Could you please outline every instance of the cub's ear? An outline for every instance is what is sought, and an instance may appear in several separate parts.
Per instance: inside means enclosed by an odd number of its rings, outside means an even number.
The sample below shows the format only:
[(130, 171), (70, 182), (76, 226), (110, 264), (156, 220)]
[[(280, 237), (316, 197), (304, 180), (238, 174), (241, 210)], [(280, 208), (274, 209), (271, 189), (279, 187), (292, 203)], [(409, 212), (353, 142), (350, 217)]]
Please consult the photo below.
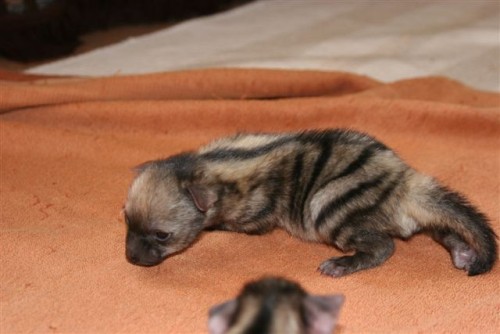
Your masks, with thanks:
[(204, 186), (194, 185), (189, 185), (186, 187), (194, 203), (199, 210), (204, 213), (208, 211), (214, 204), (218, 200), (218, 196), (215, 191)]
[(210, 334), (222, 334), (226, 333), (229, 327), (230, 322), (236, 310), (237, 306), (237, 300), (233, 299), (220, 304), (216, 305), (212, 307), (209, 311), (208, 329)]
[(304, 301), (304, 305), (306, 312), (306, 316), (310, 325), (307, 331), (307, 334), (331, 334), (338, 320), (339, 313), (345, 298), (343, 295), (330, 295), (324, 296), (308, 295)]

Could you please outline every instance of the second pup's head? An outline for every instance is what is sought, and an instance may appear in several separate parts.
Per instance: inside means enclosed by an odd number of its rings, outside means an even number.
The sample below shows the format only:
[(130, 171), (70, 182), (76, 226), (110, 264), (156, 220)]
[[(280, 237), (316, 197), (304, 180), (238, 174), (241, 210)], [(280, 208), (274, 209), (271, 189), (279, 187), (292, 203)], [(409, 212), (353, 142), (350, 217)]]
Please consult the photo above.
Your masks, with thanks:
[(238, 297), (210, 308), (208, 325), (210, 334), (240, 334), (244, 333), (275, 334), (287, 333), (292, 334), (330, 334), (335, 326), (339, 315), (340, 309), (344, 301), (344, 295), (328, 295), (320, 296), (308, 294), (301, 286), (294, 282), (278, 277), (270, 277), (246, 284)]

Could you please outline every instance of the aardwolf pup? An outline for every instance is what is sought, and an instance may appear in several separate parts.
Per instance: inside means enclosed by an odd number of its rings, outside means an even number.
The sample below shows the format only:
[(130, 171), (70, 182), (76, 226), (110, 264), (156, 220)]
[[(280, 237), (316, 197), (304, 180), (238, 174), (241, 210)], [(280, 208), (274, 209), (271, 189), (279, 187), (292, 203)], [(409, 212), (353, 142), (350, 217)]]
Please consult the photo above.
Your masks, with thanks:
[(157, 265), (169, 255), (181, 251), (193, 243), (202, 230), (207, 228), (256, 234), (262, 234), (279, 227), (304, 240), (327, 243), (344, 251), (354, 251), (353, 255), (330, 258), (319, 266), (320, 273), (337, 277), (380, 265), (390, 257), (394, 250), (393, 237), (406, 239), (419, 232), (428, 233), (448, 250), (455, 266), (466, 271), (470, 276), (485, 273), (491, 269), (497, 257), (496, 237), (485, 216), (461, 195), (442, 186), (433, 178), (420, 173), (405, 164), (392, 150), (370, 136), (353, 131), (338, 129), (282, 134), (242, 134), (217, 140), (195, 152), (189, 152), (144, 164), (138, 168), (138, 174), (132, 183), (124, 209), (127, 226), (126, 255), (130, 263), (146, 266)]
[(248, 334), (252, 333), (265, 334), (331, 334), (336, 324), (340, 309), (344, 301), (344, 295), (330, 295), (322, 296), (310, 295), (297, 284), (282, 278), (276, 278), (270, 277), (246, 284), (237, 298), (212, 307), (209, 312), (209, 320), (208, 325), (210, 334)]

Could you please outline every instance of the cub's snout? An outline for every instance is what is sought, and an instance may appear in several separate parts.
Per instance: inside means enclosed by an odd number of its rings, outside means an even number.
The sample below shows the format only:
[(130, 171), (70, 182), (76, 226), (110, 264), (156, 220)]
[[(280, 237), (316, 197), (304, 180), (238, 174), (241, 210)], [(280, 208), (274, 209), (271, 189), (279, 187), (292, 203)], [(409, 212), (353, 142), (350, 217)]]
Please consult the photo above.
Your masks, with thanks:
[(155, 240), (151, 236), (145, 235), (141, 235), (129, 230), (127, 233), (126, 242), (126, 257), (129, 262), (135, 265), (146, 266), (153, 266), (158, 264), (162, 262), (166, 257), (163, 253), (162, 248), (155, 244)]

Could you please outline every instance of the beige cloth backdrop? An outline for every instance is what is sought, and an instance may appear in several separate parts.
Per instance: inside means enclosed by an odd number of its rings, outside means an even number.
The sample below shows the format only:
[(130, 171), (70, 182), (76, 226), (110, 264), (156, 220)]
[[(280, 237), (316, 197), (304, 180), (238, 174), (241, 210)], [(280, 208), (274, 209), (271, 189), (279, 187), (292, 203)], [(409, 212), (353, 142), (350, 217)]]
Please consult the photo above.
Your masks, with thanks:
[(95, 75), (134, 74), (172, 70), (214, 67), (235, 67), (332, 70), (347, 71), (370, 76), (383, 81), (389, 81), (429, 75), (444, 75), (480, 89), (500, 91), (500, 47), (499, 38), (500, 2), (495, 0), (407, 0), (403, 1), (381, 0), (374, 1), (358, 0), (347, 1), (327, 0), (263, 0), (216, 15), (194, 19), (146, 36), (130, 39), (118, 44), (35, 68), (29, 72), (43, 74)]

